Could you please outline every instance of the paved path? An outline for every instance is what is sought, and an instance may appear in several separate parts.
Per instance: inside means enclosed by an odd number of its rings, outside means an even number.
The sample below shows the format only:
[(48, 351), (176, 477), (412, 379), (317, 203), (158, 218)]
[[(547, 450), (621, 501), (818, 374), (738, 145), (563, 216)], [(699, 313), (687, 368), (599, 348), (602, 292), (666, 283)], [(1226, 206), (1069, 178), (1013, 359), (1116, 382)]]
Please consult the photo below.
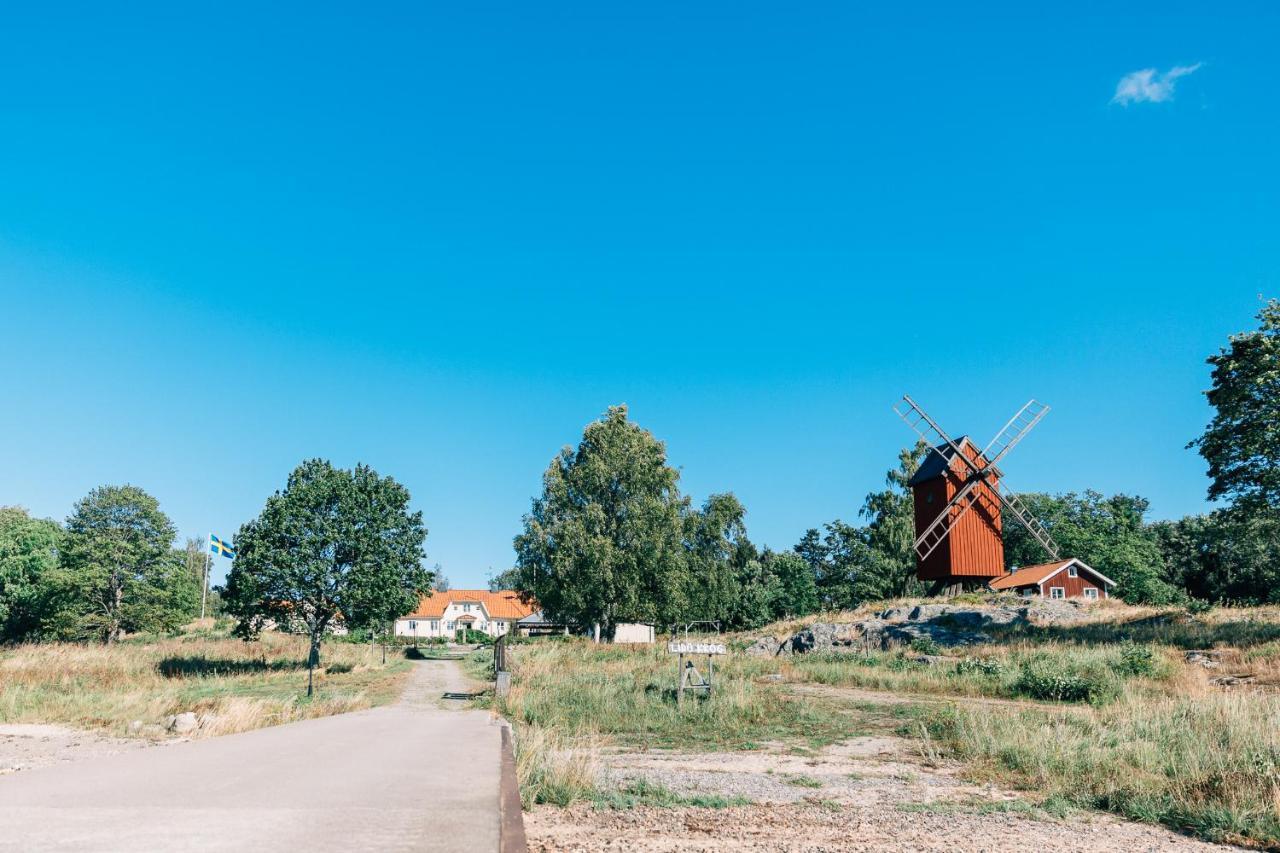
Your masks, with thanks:
[(473, 690), (455, 661), (417, 661), (404, 696), (397, 705), (107, 757), (0, 777), (0, 851), (234, 851), (274, 848), (320, 853), (324, 851), (385, 850), (497, 851), (499, 840), (500, 729), (485, 712), (457, 710), (463, 701), (441, 697)]

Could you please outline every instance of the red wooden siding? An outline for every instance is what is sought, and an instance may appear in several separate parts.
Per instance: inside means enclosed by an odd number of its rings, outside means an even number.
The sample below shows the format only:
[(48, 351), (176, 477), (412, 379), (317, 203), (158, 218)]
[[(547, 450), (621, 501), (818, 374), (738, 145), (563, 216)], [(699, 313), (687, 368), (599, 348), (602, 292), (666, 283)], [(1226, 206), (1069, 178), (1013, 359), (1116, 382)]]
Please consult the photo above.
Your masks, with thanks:
[(1047, 598), (1051, 597), (1050, 588), (1055, 587), (1063, 587), (1065, 598), (1083, 597), (1085, 588), (1098, 589), (1098, 599), (1107, 598), (1106, 585), (1095, 578), (1091, 577), (1087, 571), (1080, 568), (1077, 577), (1069, 577), (1069, 569), (1064, 569), (1042, 583), (1043, 596)]
[[(923, 561), (917, 561), (917, 577), (923, 580), (955, 578), (990, 579), (1004, 574), (1000, 506), (991, 489), (999, 481), (992, 477), (990, 483), (977, 486), (966, 499), (973, 505), (961, 515), (961, 505), (952, 509), (953, 518), (958, 517), (945, 540)], [(947, 474), (914, 486), (913, 493), (917, 536), (935, 518), (945, 504), (952, 499), (967, 479), (969, 468), (958, 460), (954, 460)], [(979, 461), (981, 453), (968, 442), (962, 446), (968, 458)]]

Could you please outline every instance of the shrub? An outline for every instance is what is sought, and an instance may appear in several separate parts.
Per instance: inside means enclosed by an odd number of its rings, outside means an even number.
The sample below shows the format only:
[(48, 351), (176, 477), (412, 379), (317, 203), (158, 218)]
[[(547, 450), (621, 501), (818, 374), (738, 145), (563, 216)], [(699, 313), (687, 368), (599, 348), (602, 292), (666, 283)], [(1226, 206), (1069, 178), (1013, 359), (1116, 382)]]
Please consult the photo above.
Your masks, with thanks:
[(1000, 676), (1004, 671), (1004, 665), (1000, 660), (988, 658), (966, 658), (956, 663), (956, 673), (960, 675), (967, 675), (971, 674), (991, 676)]
[(940, 654), (942, 650), (938, 643), (932, 637), (926, 636), (921, 636), (913, 639), (910, 644), (910, 649), (916, 653), (930, 655), (936, 655)]
[(1158, 659), (1155, 650), (1150, 646), (1126, 641), (1117, 646), (1116, 657), (1111, 664), (1111, 668), (1120, 675), (1127, 676), (1150, 676), (1156, 674), (1158, 667)]
[(1022, 663), (1019, 675), (1013, 686), (1016, 693), (1033, 699), (1101, 704), (1113, 699), (1119, 694), (1119, 686), (1113, 672), (1093, 664), (1078, 665), (1061, 659), (1045, 656), (1036, 656)]

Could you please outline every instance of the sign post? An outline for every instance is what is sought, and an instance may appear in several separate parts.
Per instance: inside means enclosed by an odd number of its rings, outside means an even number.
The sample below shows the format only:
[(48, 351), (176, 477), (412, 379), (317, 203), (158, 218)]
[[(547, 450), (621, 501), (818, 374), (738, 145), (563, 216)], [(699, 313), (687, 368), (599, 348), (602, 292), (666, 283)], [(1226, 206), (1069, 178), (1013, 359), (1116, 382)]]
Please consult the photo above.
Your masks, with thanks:
[[(695, 691), (705, 691), (708, 696), (712, 694), (714, 683), (714, 656), (727, 654), (726, 644), (720, 643), (697, 642), (685, 640), (668, 642), (668, 652), (678, 656), (677, 682), (677, 701), (678, 707), (683, 705), (683, 695), (686, 690)], [(707, 656), (707, 673), (705, 677), (696, 669), (692, 657), (703, 655)]]

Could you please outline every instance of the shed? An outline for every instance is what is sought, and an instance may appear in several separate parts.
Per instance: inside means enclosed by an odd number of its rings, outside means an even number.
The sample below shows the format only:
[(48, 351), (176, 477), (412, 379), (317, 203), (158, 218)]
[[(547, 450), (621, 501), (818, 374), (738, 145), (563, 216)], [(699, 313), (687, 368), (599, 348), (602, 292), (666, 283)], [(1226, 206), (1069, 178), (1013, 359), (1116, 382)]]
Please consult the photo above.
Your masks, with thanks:
[(1117, 583), (1075, 557), (1054, 562), (1025, 567), (991, 581), (989, 585), (991, 589), (1001, 591), (1012, 591), (1025, 596), (1057, 599), (1078, 598), (1093, 600), (1108, 598), (1110, 589)]
[(615, 627), (612, 643), (621, 643), (652, 644), (655, 640), (655, 629), (653, 625), (641, 623), (619, 623)]

